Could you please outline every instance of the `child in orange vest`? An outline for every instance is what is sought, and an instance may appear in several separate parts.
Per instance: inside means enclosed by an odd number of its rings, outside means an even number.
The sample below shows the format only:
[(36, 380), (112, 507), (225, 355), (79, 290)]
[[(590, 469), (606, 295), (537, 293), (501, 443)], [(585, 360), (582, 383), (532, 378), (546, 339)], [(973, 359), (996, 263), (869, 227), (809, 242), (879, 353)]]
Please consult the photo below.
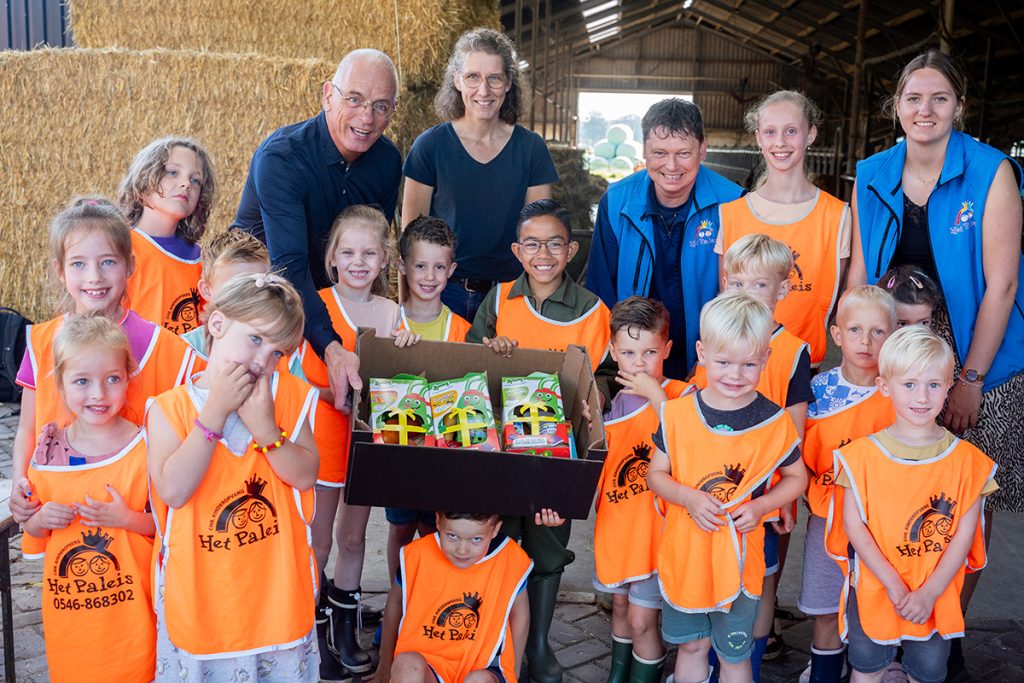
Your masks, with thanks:
[(616, 304), (611, 313), (611, 354), (618, 365), (621, 382), (627, 387), (616, 395), (604, 417), (608, 454), (604, 463), (596, 502), (597, 514), (594, 529), (595, 589), (612, 595), (612, 668), (608, 681), (612, 683), (659, 681), (665, 653), (657, 628), (661, 602), (655, 567), (663, 520), (656, 510), (654, 495), (647, 487), (646, 478), (653, 449), (651, 435), (657, 428), (661, 402), (683, 393), (687, 383), (664, 378), (663, 365), (671, 349), (668, 312), (660, 301), (642, 297), (631, 297)]
[(809, 513), (803, 561), (802, 586), (797, 605), (802, 612), (815, 618), (808, 678), (825, 683), (838, 683), (843, 671), (845, 652), (839, 635), (838, 614), (843, 585), (843, 574), (825, 551), (824, 541), (826, 522), (834, 484), (833, 451), (855, 439), (871, 434), (891, 424), (895, 416), (891, 401), (876, 388), (879, 350), (896, 326), (896, 303), (884, 290), (874, 286), (862, 286), (846, 291), (839, 301), (835, 325), (830, 328), (833, 340), (843, 353), (841, 366), (816, 375), (812, 381), (814, 401), (809, 408), (803, 456), (811, 478), (806, 496)]
[(400, 564), (387, 599), (379, 667), (374, 680), (379, 683), (435, 683), (442, 681), (473, 683), (516, 682), (529, 623), (529, 605), (523, 590), (533, 563), (521, 548), (499, 531), (501, 521), (499, 515), (437, 512), (436, 521), (437, 532), (414, 541), (400, 549)]
[[(329, 650), (335, 660), (351, 673), (364, 673), (372, 669), (372, 660), (355, 639), (360, 599), (360, 585), (365, 549), (365, 536), (370, 507), (345, 505), (341, 495), (347, 470), (349, 447), (349, 417), (336, 409), (330, 388), (327, 367), (304, 342), (301, 352), (303, 369), (308, 380), (321, 391), (315, 436), (321, 459), (318, 476), (316, 502), (317, 513), (312, 530), (319, 570), (324, 573), (333, 544), (337, 540), (338, 550), (332, 582), (323, 577), (317, 620), (327, 630)], [(358, 327), (373, 328), (378, 336), (391, 336), (396, 329), (399, 317), (398, 305), (386, 297), (389, 287), (388, 276), (394, 250), (391, 227), (381, 211), (370, 206), (353, 205), (341, 212), (332, 225), (325, 253), (327, 272), (336, 284), (319, 292), (328, 310), (332, 324), (346, 350), (354, 352)], [(379, 611), (369, 615), (380, 620)]]
[[(741, 237), (730, 246), (723, 259), (723, 291), (743, 291), (764, 303), (775, 316), (778, 304), (785, 300), (790, 291), (790, 272), (794, 263), (791, 250), (781, 241), (760, 233), (751, 233)], [(759, 393), (786, 410), (793, 420), (799, 435), (803, 436), (808, 403), (812, 396), (810, 387), (811, 371), (809, 345), (792, 334), (777, 318), (769, 347), (770, 353), (757, 388)], [(759, 681), (760, 664), (773, 633), (776, 591), (796, 513), (795, 504), (780, 510), (780, 521), (765, 525), (765, 549), (766, 573), (754, 632), (755, 644), (751, 660), (754, 682)], [(698, 363), (692, 381), (700, 387), (706, 386), (706, 369)]]
[(165, 137), (153, 141), (137, 154), (119, 186), (119, 204), (133, 227), (132, 242), (136, 260), (136, 271), (127, 284), (130, 305), (146, 319), (162, 325), (175, 334), (182, 334), (198, 326), (201, 300), (197, 285), (201, 275), (200, 240), (205, 232), (208, 217), (214, 201), (216, 189), (213, 165), (205, 149), (196, 140), (180, 137)]
[[(774, 324), (770, 310), (760, 301), (742, 292), (725, 292), (706, 304), (701, 313), (697, 355), (707, 370), (707, 388), (664, 403), (648, 478), (650, 489), (667, 504), (665, 525), (657, 560), (658, 578), (664, 600), (662, 634), (667, 642), (678, 644), (675, 679), (693, 681), (710, 681), (709, 650), (714, 646), (724, 680), (752, 680), (750, 659), (754, 646), (753, 629), (765, 572), (763, 523), (765, 518), (797, 498), (806, 486), (806, 472), (800, 458), (798, 433), (787, 412), (755, 391), (767, 359)], [(776, 470), (782, 475), (777, 484), (769, 485)]]
[(922, 325), (931, 329), (933, 312), (942, 301), (942, 296), (938, 287), (930, 277), (914, 265), (907, 264), (893, 268), (885, 273), (878, 281), (878, 285), (886, 290), (895, 299), (897, 316), (896, 327), (901, 328), (908, 325)]
[[(484, 344), (500, 355), (511, 356), (516, 346), (563, 351), (572, 343), (587, 349), (592, 367), (596, 369), (606, 355), (610, 338), (610, 312), (598, 297), (565, 275), (565, 268), (578, 250), (578, 243), (572, 240), (570, 213), (553, 199), (533, 201), (521, 210), (517, 226), (517, 242), (512, 245), (513, 252), (524, 267), (524, 274), (512, 282), (499, 283), (483, 300), (466, 338), (468, 342)], [(537, 526), (530, 518), (506, 518), (503, 531), (511, 537), (518, 538), (536, 566), (528, 586), (531, 609), (531, 625), (525, 651), (532, 679), (540, 683), (556, 683), (561, 680), (562, 669), (547, 640), (562, 572), (575, 557), (567, 548), (571, 530), (569, 524), (553, 529)]]
[(187, 344), (160, 326), (146, 320), (124, 305), (126, 280), (133, 270), (131, 231), (119, 209), (106, 199), (99, 197), (82, 197), (75, 200), (52, 220), (50, 230), (53, 266), (66, 294), (60, 303), (69, 313), (29, 327), (26, 334), (27, 349), (17, 376), (18, 384), (24, 387), (19, 424), (13, 449), (11, 512), (16, 521), (23, 523), (37, 508), (25, 477), (33, 445), (45, 424), (53, 422), (63, 429), (73, 420), (63, 404), (54, 379), (51, 347), (54, 336), (71, 314), (100, 313), (121, 326), (128, 338), (131, 352), (137, 368), (130, 381), (121, 415), (131, 422), (142, 424), (147, 399), (183, 382), (190, 373), (194, 357)]
[(318, 659), (314, 617), (317, 569), (309, 537), (318, 460), (312, 429), (317, 391), (289, 374), (275, 372), (279, 360), (292, 352), (302, 338), (304, 315), (298, 294), (285, 279), (266, 273), (233, 277), (204, 312), (210, 358), (207, 369), (187, 384), (157, 396), (150, 404), (146, 424), (153, 503), (161, 549), (157, 571), (157, 679), (224, 680), (249, 677), (256, 680), (265, 671), (285, 672), (294, 681), (318, 681)]
[[(944, 340), (922, 326), (908, 326), (892, 334), (880, 351), (878, 387), (893, 402), (896, 418), (890, 426), (835, 451), (836, 484), (827, 532), (828, 549), (846, 572), (846, 587), (840, 607), (841, 634), (848, 643), (853, 682), (881, 681), (887, 667), (894, 659), (897, 645), (903, 645), (902, 665), (910, 679), (922, 683), (939, 683), (945, 679), (950, 640), (964, 636), (964, 619), (959, 598), (966, 571), (981, 569), (986, 561), (981, 516), (985, 498), (996, 490), (994, 462), (971, 444), (956, 437), (936, 422), (953, 381), (954, 356)], [(850, 557), (847, 548), (852, 545), (856, 557)]]
[(748, 111), (744, 122), (754, 135), (765, 162), (766, 172), (752, 192), (720, 207), (721, 225), (715, 252), (723, 256), (735, 241), (745, 234), (764, 233), (782, 241), (791, 249), (794, 261), (790, 276), (790, 295), (777, 306), (776, 317), (791, 332), (809, 344), (812, 364), (817, 367), (825, 356), (828, 323), (840, 289), (850, 255), (851, 233), (851, 211), (846, 203), (815, 187), (807, 178), (805, 164), (807, 150), (816, 138), (821, 116), (819, 109), (805, 94), (795, 91), (780, 91), (767, 96)]
[[(151, 600), (151, 571), (154, 525), (152, 516), (146, 511), (148, 499), (146, 448), (141, 428), (119, 415), (135, 365), (127, 336), (117, 324), (97, 313), (70, 317), (55, 336), (52, 349), (55, 384), (75, 420), (65, 428), (49, 422), (43, 429), (27, 475), (40, 507), (24, 524), (26, 533), (39, 540), (45, 550), (42, 609), (49, 672), (52, 681), (119, 681), (145, 683), (154, 679), (156, 633)], [(99, 666), (82, 666), (99, 652), (118, 653)]]

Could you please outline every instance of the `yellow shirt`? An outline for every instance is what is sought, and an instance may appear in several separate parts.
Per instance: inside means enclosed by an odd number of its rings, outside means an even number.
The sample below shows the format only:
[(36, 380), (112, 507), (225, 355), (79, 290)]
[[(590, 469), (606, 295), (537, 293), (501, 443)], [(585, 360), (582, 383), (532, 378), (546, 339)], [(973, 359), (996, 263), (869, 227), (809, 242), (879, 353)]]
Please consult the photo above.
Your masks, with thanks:
[(434, 319), (428, 322), (423, 323), (415, 321), (410, 318), (404, 319), (413, 333), (420, 335), (422, 339), (436, 341), (443, 341), (445, 338), (446, 324), (451, 311), (446, 305), (442, 304), (439, 315)]

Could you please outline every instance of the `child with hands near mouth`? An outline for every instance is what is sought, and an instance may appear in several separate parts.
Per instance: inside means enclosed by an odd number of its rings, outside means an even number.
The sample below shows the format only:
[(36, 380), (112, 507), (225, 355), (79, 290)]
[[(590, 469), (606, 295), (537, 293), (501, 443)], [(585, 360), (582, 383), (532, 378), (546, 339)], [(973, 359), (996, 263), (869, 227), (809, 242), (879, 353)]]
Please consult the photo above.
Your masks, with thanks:
[(835, 450), (836, 483), (826, 534), (827, 551), (838, 561), (846, 576), (847, 594), (843, 595), (839, 617), (842, 638), (848, 642), (853, 683), (881, 681), (896, 654), (896, 645), (903, 645), (902, 666), (911, 680), (921, 683), (938, 683), (944, 680), (951, 641), (964, 636), (964, 621), (960, 598), (966, 572), (977, 571), (987, 562), (981, 517), (986, 497), (998, 489), (994, 479), (996, 464), (976, 447), (955, 436), (936, 422), (953, 382), (954, 355), (943, 339), (922, 326), (909, 326), (892, 333), (879, 352), (877, 387), (892, 400), (896, 418), (890, 426)]
[[(53, 340), (53, 361), (57, 389), (75, 419), (65, 428), (49, 422), (42, 430), (27, 475), (39, 507), (24, 523), (25, 532), (40, 546), (37, 558), (43, 558), (42, 610), (50, 678), (54, 681), (152, 681), (155, 669), (155, 628), (151, 599), (151, 571), (154, 523), (148, 509), (148, 482), (146, 470), (146, 447), (141, 428), (120, 416), (130, 375), (135, 369), (128, 338), (117, 324), (96, 313), (70, 317)], [(99, 668), (80, 666), (97, 649), (122, 652)]]
[(161, 548), (156, 574), (157, 671), (186, 675), (191, 679), (223, 680), (240, 670), (260, 671), (268, 665), (297, 673), (293, 680), (316, 681), (319, 677), (314, 622), (316, 562), (310, 540), (318, 457), (312, 431), (317, 397), (314, 389), (287, 373), (274, 372), (280, 359), (293, 351), (302, 338), (304, 318), (298, 293), (285, 279), (269, 274), (240, 274), (228, 282), (204, 313), (210, 355), (207, 369), (189, 383), (153, 398), (146, 418), (151, 494)]
[[(652, 491), (666, 503), (665, 524), (657, 558), (658, 578), (664, 600), (662, 639), (679, 645), (674, 675), (676, 680), (710, 681), (709, 650), (713, 646), (720, 663), (721, 681), (752, 681), (753, 632), (765, 571), (763, 522), (765, 517), (796, 499), (806, 487), (807, 476), (799, 454), (799, 435), (788, 413), (756, 391), (768, 355), (773, 323), (771, 312), (762, 302), (742, 292), (725, 292), (706, 304), (701, 313), (697, 355), (707, 369), (707, 387), (663, 404), (647, 481)], [(776, 470), (782, 476), (777, 484), (769, 485)]]

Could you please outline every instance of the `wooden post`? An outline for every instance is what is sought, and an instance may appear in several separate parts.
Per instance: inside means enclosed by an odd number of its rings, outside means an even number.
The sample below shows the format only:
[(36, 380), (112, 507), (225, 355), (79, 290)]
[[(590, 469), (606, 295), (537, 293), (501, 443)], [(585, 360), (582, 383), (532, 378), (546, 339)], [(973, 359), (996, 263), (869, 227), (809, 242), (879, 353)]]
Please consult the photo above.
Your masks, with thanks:
[(544, 24), (543, 53), (543, 86), (541, 90), (542, 116), (542, 136), (546, 141), (548, 138), (548, 85), (550, 82), (550, 70), (549, 53), (550, 33), (549, 33), (551, 14), (551, 0), (544, 0), (544, 10), (545, 20)]
[(940, 18), (939, 34), (940, 40), (940, 50), (945, 54), (950, 54), (952, 47), (952, 35), (953, 29), (955, 0), (943, 0)]
[[(530, 74), (531, 87), (535, 94), (540, 86), (538, 80), (537, 59), (538, 55), (537, 46), (537, 36), (539, 23), (539, 0), (532, 0), (531, 38)], [(536, 119), (537, 97), (533, 97), (530, 112), (530, 130), (536, 130)]]
[(869, 0), (860, 0), (855, 50), (854, 75), (851, 102), (849, 133), (846, 164), (846, 172), (849, 174), (854, 172), (857, 155), (862, 146), (859, 142), (862, 128), (861, 123), (861, 107), (863, 83), (864, 53), (864, 46)]
[(516, 0), (515, 5), (515, 10), (513, 36), (514, 41), (517, 51), (521, 49), (522, 37), (522, 20), (523, 0)]
[(988, 98), (990, 85), (990, 62), (992, 54), (992, 40), (987, 38), (982, 89), (982, 93), (978, 129), (977, 134), (979, 139), (984, 140)]

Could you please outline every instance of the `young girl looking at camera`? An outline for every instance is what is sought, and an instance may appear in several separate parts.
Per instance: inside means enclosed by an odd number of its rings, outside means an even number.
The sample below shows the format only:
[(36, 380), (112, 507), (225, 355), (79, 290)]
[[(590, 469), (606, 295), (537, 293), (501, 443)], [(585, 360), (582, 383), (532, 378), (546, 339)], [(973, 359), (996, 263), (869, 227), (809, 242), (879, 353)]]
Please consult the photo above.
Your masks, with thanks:
[[(128, 337), (117, 324), (97, 313), (71, 317), (56, 334), (53, 344), (53, 369), (56, 388), (75, 420), (65, 428), (49, 422), (42, 430), (27, 476), (40, 506), (24, 524), (26, 533), (40, 541), (44, 564), (42, 611), (50, 678), (54, 681), (152, 681), (155, 663), (155, 632), (151, 595), (154, 520), (147, 510), (148, 493), (145, 444), (140, 427), (118, 415), (125, 402), (129, 379), (135, 368)], [(100, 667), (82, 667), (97, 652), (119, 652)]]
[(891, 269), (879, 279), (878, 285), (887, 291), (894, 299), (896, 303), (897, 320), (896, 327), (900, 328), (910, 325), (922, 325), (931, 329), (934, 310), (942, 304), (942, 295), (934, 280), (921, 269), (911, 264), (904, 264)]
[(312, 433), (317, 391), (289, 374), (275, 372), (279, 359), (288, 355), (301, 341), (304, 318), (298, 292), (283, 278), (266, 274), (239, 275), (226, 284), (206, 310), (208, 367), (186, 384), (152, 399), (146, 422), (153, 504), (161, 550), (157, 574), (157, 680), (191, 680), (316, 681), (318, 660), (313, 621), (316, 572), (309, 536), (318, 459)]
[[(174, 335), (123, 306), (126, 280), (134, 268), (129, 227), (119, 209), (103, 197), (83, 197), (75, 200), (51, 222), (51, 245), (54, 271), (63, 289), (61, 305), (69, 314), (98, 313), (120, 325), (127, 337), (132, 357), (137, 367), (129, 383), (121, 415), (132, 423), (141, 424), (147, 399), (183, 382), (190, 370), (194, 355), (186, 344)], [(37, 508), (25, 475), (33, 445), (45, 424), (53, 422), (59, 427), (66, 427), (73, 418), (62, 403), (53, 372), (52, 344), (55, 335), (69, 317), (67, 313), (43, 323), (30, 326), (27, 332), (27, 348), (16, 380), (25, 390), (22, 397), (20, 420), (14, 444), (12, 477), (15, 481), (11, 502), (11, 511), (16, 521), (23, 523)]]
[[(321, 573), (325, 569), (332, 546), (336, 516), (339, 552), (332, 581), (324, 581), (317, 616), (318, 622), (329, 634), (328, 649), (350, 673), (365, 673), (372, 668), (371, 658), (360, 647), (355, 638), (360, 596), (360, 584), (365, 548), (365, 534), (370, 507), (350, 506), (341, 501), (341, 488), (345, 484), (349, 446), (349, 417), (335, 409), (326, 367), (308, 348), (303, 355), (303, 369), (309, 381), (321, 390), (320, 410), (316, 439), (321, 455), (316, 501), (317, 513), (313, 529), (313, 542)], [(333, 326), (347, 351), (355, 351), (356, 330), (360, 327), (374, 328), (378, 336), (390, 336), (399, 323), (399, 305), (383, 296), (388, 292), (388, 275), (394, 249), (390, 225), (379, 210), (365, 205), (354, 205), (344, 210), (335, 220), (330, 233), (326, 254), (327, 271), (336, 285), (319, 292), (329, 312)], [(328, 619), (333, 621), (332, 628), (326, 629)]]
[(185, 333), (199, 325), (201, 261), (199, 242), (205, 232), (207, 220), (214, 200), (216, 186), (213, 167), (207, 152), (193, 139), (179, 137), (165, 137), (153, 141), (137, 154), (119, 186), (119, 204), (133, 227), (132, 244), (137, 262), (137, 271), (129, 281), (128, 293), (132, 307), (146, 319), (157, 322), (176, 334)]

